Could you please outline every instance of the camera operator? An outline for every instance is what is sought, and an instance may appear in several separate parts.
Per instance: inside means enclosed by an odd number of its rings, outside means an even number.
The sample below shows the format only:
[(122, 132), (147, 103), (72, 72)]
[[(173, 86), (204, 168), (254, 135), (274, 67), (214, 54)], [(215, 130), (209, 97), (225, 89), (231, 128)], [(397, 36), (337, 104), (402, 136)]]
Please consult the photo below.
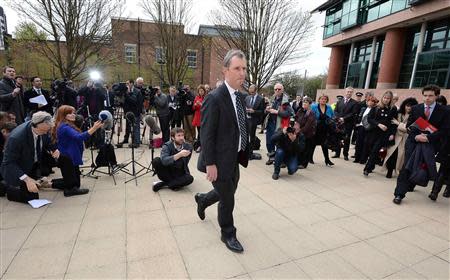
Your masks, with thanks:
[(184, 130), (178, 127), (171, 130), (170, 137), (171, 135), (171, 140), (165, 143), (162, 148), (160, 157), (155, 158), (152, 162), (153, 167), (157, 175), (161, 182), (154, 183), (152, 190), (156, 192), (165, 186), (175, 191), (192, 183), (193, 182), (193, 178), (190, 173), (188, 165), (192, 152), (192, 146), (184, 141)]
[(155, 86), (156, 90), (153, 103), (153, 104), (156, 110), (157, 115), (160, 123), (160, 129), (161, 127), (163, 141), (164, 143), (170, 140), (170, 119), (169, 100), (166, 94), (162, 93), (160, 88)]
[(76, 90), (69, 86), (69, 83), (66, 78), (62, 80), (55, 80), (52, 85), (52, 94), (55, 100), (55, 107), (58, 108), (59, 106), (66, 105), (78, 108), (77, 103), (78, 92)]
[(180, 83), (179, 94), (181, 97), (181, 109), (183, 113), (183, 127), (185, 131), (185, 137), (187, 142), (193, 143), (196, 135), (195, 129), (192, 124), (193, 118), (194, 116), (193, 103), (195, 99), (195, 95), (190, 90), (189, 84), (184, 86), (185, 87), (181, 87), (181, 81)]
[(294, 126), (289, 126), (285, 128), (277, 130), (273, 136), (271, 140), (275, 144), (276, 148), (274, 166), (274, 172), (272, 176), (273, 180), (278, 180), (280, 172), (281, 164), (285, 163), (287, 167), (289, 176), (295, 174), (298, 169), (298, 158), (300, 154), (304, 149), (305, 145), (305, 140), (304, 136), (300, 132), (300, 128), (297, 122)]
[[(144, 86), (144, 81), (142, 77), (137, 77), (135, 84), (131, 87), (132, 84), (129, 85), (129, 92), (125, 96), (124, 111), (131, 112), (135, 115), (135, 119), (134, 123), (129, 123), (130, 127), (133, 126), (133, 140), (130, 146), (136, 148), (140, 146), (140, 123), (141, 115), (143, 108), (143, 91), (145, 91)], [(130, 131), (126, 131), (126, 133), (123, 144), (128, 142), (128, 136), (130, 133)]]
[(169, 116), (170, 122), (170, 127), (172, 128), (177, 127), (181, 127), (182, 117), (180, 102), (180, 98), (177, 94), (177, 91), (174, 85), (169, 88), (169, 97), (168, 95), (169, 103), (169, 108), (170, 112)]
[[(128, 96), (133, 88), (134, 82), (132, 79), (128, 80), (124, 83), (120, 83), (113, 86), (114, 91), (116, 99), (115, 100), (117, 106), (121, 106), (123, 108), (124, 114), (125, 115), (132, 110), (132, 108), (129, 104), (125, 102), (126, 96)], [(130, 135), (131, 130), (131, 126), (130, 122), (127, 118), (126, 121), (126, 125), (125, 134), (122, 142), (119, 143), (120, 147), (121, 146), (130, 142), (128, 140)]]
[(104, 109), (109, 111), (112, 115), (114, 115), (115, 101), (115, 96), (113, 91), (109, 89), (110, 88), (106, 85), (104, 85), (105, 93), (104, 91), (105, 96), (104, 105)]
[(19, 125), (24, 122), (25, 114), (23, 102), (22, 98), (23, 92), (20, 86), (15, 81), (16, 73), (14, 68), (10, 66), (5, 66), (3, 69), (3, 78), (0, 82), (0, 110), (6, 112), (13, 112), (16, 118), (16, 123)]

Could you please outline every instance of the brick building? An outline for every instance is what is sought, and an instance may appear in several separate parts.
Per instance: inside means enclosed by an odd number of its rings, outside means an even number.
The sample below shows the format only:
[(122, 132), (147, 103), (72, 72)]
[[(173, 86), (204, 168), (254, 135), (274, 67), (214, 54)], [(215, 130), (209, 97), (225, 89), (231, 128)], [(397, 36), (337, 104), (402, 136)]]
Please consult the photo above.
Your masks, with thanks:
[[(436, 84), (445, 89), (450, 89), (450, 0), (328, 0), (312, 12), (326, 12), (323, 34), (323, 46), (331, 48), (328, 77), (325, 90), (318, 93), (326, 93), (333, 97), (338, 93), (342, 94), (342, 90), (336, 90), (351, 86), (364, 92), (369, 90), (380, 94), (389, 88), (403, 98), (420, 94), (420, 88), (427, 84)], [(444, 90), (444, 94), (449, 96), (450, 90)]]
[[(113, 26), (118, 26), (117, 28), (113, 28), (111, 48), (115, 51), (118, 62), (114, 66), (110, 66), (104, 69), (108, 77), (114, 81), (127, 79), (142, 76), (146, 82), (156, 85), (160, 83), (159, 75), (150, 70), (151, 67), (158, 71), (165, 71), (164, 65), (161, 65), (163, 60), (163, 52), (162, 48), (158, 46), (158, 34), (157, 25), (151, 21), (139, 19), (134, 19), (112, 18)], [(217, 81), (223, 79), (220, 55), (218, 54), (217, 45), (222, 43), (216, 26), (212, 26), (200, 25), (199, 30), (197, 35), (186, 34), (190, 45), (185, 47), (186, 50), (188, 69), (184, 82), (190, 84), (193, 88), (200, 84), (209, 84), (214, 86)], [(184, 30), (184, 26), (180, 25), (179, 28)], [(115, 21), (121, 23), (119, 24), (114, 24)]]

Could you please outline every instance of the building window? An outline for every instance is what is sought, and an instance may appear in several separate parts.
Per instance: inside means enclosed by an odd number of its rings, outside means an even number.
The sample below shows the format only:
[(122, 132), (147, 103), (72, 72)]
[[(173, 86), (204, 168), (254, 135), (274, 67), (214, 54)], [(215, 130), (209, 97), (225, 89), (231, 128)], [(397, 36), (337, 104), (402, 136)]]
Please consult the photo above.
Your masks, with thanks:
[(160, 47), (156, 47), (155, 52), (155, 57), (156, 63), (161, 64), (165, 64), (166, 62), (166, 57), (165, 53), (164, 48)]
[(446, 49), (450, 49), (449, 43), (450, 39), (450, 20), (445, 20), (430, 24), (428, 30), (425, 42), (424, 50), (427, 51)]
[(417, 70), (415, 76), (413, 83), (413, 87), (419, 88), (424, 86), (428, 84), (435, 84), (443, 88), (449, 88), (450, 86), (449, 78), (450, 74), (449, 67), (450, 69), (450, 50), (446, 50), (442, 51), (438, 51), (426, 52), (419, 54)]
[(359, 0), (347, 0), (343, 2), (342, 9), (341, 26), (341, 30), (354, 26), (358, 24), (358, 16)]
[(187, 66), (191, 68), (196, 68), (197, 66), (197, 50), (187, 50)]
[(408, 7), (409, 7), (408, 0), (360, 0), (360, 4), (361, 10), (363, 14), (361, 17), (363, 18), (362, 22), (365, 23), (384, 17), (397, 12), (403, 10)]
[(125, 55), (124, 55), (126, 64), (127, 63), (136, 63), (136, 55), (137, 45), (135, 44), (124, 44), (124, 49)]

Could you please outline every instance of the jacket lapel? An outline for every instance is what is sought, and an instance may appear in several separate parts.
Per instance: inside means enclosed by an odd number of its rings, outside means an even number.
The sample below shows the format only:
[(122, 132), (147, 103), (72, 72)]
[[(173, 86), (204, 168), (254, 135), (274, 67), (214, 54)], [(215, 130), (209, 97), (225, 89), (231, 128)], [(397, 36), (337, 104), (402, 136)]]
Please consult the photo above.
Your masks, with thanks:
[(233, 124), (238, 128), (238, 123), (236, 115), (236, 112), (232, 101), (231, 96), (226, 85), (225, 86), (225, 82), (222, 86), (222, 90), (220, 91), (222, 99), (225, 105), (226, 109), (225, 111), (228, 113), (233, 120)]

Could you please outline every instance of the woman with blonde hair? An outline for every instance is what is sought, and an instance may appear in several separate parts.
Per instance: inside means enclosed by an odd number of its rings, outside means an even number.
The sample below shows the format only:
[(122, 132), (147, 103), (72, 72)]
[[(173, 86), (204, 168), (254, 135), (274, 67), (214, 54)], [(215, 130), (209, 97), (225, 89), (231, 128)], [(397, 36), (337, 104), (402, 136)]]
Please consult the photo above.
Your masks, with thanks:
[(383, 95), (377, 107), (373, 110), (371, 110), (367, 118), (368, 123), (374, 128), (367, 132), (365, 147), (370, 148), (369, 157), (364, 169), (363, 173), (366, 177), (371, 173), (380, 157), (380, 149), (386, 147), (388, 143), (388, 139), (395, 127), (392, 123), (392, 120), (396, 117), (397, 113), (396, 107), (393, 104), (393, 93), (390, 91), (386, 91)]

